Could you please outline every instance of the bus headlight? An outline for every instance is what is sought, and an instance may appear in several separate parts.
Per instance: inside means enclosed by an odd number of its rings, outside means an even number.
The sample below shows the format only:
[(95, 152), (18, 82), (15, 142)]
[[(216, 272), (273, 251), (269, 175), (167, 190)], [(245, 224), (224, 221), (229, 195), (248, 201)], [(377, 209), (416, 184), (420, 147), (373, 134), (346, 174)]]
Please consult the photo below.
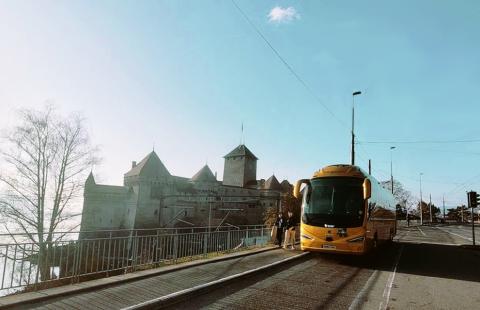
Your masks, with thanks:
[(349, 240), (347, 241), (349, 242), (363, 242), (365, 238), (365, 236), (361, 236), (353, 238)]
[(305, 234), (303, 234), (302, 233), (301, 238), (309, 240), (313, 240), (313, 238)]

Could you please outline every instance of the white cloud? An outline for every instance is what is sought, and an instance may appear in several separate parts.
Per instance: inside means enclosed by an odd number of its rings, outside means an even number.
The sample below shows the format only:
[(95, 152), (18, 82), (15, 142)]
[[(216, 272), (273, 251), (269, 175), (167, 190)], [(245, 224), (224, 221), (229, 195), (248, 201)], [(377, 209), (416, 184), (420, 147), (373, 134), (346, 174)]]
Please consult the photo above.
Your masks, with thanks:
[(294, 7), (289, 7), (283, 8), (279, 6), (277, 6), (273, 8), (272, 9), (268, 15), (269, 21), (269, 22), (276, 23), (283, 23), (290, 22), (296, 19), (300, 19), (300, 16)]

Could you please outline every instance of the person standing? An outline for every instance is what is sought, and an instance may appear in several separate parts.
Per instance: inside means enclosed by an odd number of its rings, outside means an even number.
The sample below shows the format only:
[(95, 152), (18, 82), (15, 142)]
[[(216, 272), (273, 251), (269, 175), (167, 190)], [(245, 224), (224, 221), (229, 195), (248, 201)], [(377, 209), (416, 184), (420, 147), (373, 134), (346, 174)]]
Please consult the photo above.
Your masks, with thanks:
[(295, 249), (295, 226), (293, 218), (293, 212), (289, 211), (287, 212), (288, 216), (285, 222), (285, 234), (284, 249), (287, 249), (290, 244), (291, 248), (291, 249)]
[(283, 229), (284, 225), (284, 221), (282, 213), (279, 213), (274, 225), (275, 226), (277, 231), (276, 233), (276, 237), (278, 244), (279, 247), (283, 246), (282, 245)]

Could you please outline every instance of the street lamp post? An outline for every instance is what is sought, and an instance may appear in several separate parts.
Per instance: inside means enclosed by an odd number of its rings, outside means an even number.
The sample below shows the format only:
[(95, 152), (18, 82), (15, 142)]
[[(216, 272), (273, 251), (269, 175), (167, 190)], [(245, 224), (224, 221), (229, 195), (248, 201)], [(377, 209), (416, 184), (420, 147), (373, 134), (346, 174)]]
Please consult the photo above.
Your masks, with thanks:
[(393, 159), (392, 159), (393, 157), (392, 152), (393, 154), (393, 149), (397, 148), (395, 146), (391, 146), (390, 149), (390, 155), (391, 159), (390, 163), (391, 177), (391, 189), (392, 195), (394, 194), (394, 190), (393, 173)]
[(423, 216), (422, 199), (422, 187), (421, 178), (423, 174), (424, 173), (420, 173), (420, 205), (419, 203), (420, 209), (420, 222), (422, 226), (423, 224)]
[(351, 141), (351, 165), (355, 165), (355, 152), (354, 147), (355, 143), (354, 126), (354, 99), (356, 95), (360, 95), (361, 93), (361, 91), (357, 91), (352, 93), (352, 122)]

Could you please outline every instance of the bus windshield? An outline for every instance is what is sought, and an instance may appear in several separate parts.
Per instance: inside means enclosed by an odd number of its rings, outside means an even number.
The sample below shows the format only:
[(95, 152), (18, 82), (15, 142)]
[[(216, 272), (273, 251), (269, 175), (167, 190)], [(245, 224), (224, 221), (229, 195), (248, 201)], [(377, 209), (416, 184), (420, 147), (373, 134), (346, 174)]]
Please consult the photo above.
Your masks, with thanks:
[(363, 180), (358, 178), (338, 177), (326, 178), (313, 179), (311, 182), (311, 188), (308, 195), (304, 195), (302, 221), (307, 225), (331, 227), (358, 227), (362, 226), (364, 217), (365, 207), (362, 184)]

